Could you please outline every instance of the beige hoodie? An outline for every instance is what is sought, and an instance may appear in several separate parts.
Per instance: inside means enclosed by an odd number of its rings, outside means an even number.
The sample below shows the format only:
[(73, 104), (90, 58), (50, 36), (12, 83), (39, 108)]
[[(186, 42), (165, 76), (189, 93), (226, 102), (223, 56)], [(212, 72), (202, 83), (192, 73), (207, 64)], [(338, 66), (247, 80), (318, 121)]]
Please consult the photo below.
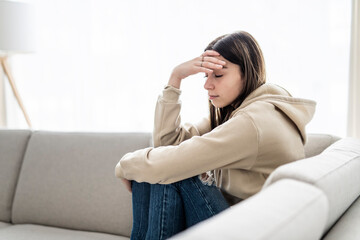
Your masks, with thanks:
[(118, 163), (115, 170), (117, 177), (142, 182), (168, 184), (210, 171), (214, 173), (217, 186), (234, 196), (244, 199), (259, 191), (269, 174), (280, 165), (304, 158), (304, 144), (306, 140), (305, 125), (311, 120), (315, 110), (315, 102), (309, 100), (294, 98), (285, 90), (278, 86), (270, 84), (264, 84), (249, 95), (240, 106), (232, 114), (229, 120), (211, 131), (209, 120), (205, 119), (197, 125), (186, 124), (181, 126), (180, 113), (181, 104), (179, 98), (181, 91), (168, 85), (163, 91), (163, 95), (158, 98), (155, 114), (155, 120), (153, 138), (154, 146), (126, 154)]

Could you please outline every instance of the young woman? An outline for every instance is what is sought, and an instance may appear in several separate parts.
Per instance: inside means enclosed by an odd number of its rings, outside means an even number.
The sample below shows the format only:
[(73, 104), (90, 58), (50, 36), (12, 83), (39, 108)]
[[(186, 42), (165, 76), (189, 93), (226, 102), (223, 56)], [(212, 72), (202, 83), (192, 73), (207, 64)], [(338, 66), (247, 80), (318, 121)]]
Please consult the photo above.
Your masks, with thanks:
[[(315, 103), (309, 100), (294, 98), (285, 90), (278, 86), (265, 83), (265, 66), (262, 52), (257, 42), (249, 33), (242, 31), (219, 37), (210, 43), (203, 54), (174, 68), (167, 85), (158, 99), (155, 114), (155, 124), (153, 136), (154, 147), (139, 150), (125, 155), (116, 166), (116, 174), (133, 194), (133, 220), (132, 239), (166, 239), (179, 232), (224, 210), (230, 206), (219, 190), (243, 200), (258, 192), (271, 172), (280, 165), (304, 158), (304, 144), (306, 140), (305, 126), (312, 118), (315, 108)], [(180, 112), (181, 104), (179, 100), (181, 82), (187, 77), (201, 72), (205, 73), (206, 81), (204, 86), (209, 96), (210, 116), (198, 124), (194, 125), (180, 123)]]

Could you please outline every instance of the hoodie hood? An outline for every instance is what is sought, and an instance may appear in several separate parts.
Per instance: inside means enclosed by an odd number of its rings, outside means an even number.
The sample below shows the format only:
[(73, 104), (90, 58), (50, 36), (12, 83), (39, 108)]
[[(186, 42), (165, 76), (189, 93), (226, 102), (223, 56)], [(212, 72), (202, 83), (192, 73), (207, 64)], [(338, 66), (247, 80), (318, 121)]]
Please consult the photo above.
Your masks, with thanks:
[(285, 114), (297, 127), (301, 135), (303, 143), (305, 144), (307, 139), (306, 134), (305, 127), (310, 121), (313, 117), (315, 110), (316, 102), (308, 99), (296, 98), (292, 97), (290, 93), (283, 88), (279, 86), (272, 84), (264, 84), (251, 93), (243, 102), (238, 109), (233, 112), (233, 115), (245, 108), (252, 103), (258, 101), (262, 101), (267, 102), (273, 105)]

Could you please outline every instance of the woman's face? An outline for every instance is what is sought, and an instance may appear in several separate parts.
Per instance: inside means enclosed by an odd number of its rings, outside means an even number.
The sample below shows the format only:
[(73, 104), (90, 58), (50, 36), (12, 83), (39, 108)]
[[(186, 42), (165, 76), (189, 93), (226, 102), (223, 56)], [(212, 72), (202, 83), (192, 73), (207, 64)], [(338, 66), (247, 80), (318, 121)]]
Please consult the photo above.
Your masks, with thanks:
[(220, 108), (224, 107), (230, 104), (242, 93), (243, 89), (244, 82), (241, 76), (240, 71), (240, 67), (236, 64), (232, 63), (221, 56), (217, 57), (217, 58), (226, 62), (226, 63), (222, 69), (215, 69), (212, 74), (206, 75), (207, 80), (206, 81), (204, 87), (208, 92), (209, 99), (214, 106)]

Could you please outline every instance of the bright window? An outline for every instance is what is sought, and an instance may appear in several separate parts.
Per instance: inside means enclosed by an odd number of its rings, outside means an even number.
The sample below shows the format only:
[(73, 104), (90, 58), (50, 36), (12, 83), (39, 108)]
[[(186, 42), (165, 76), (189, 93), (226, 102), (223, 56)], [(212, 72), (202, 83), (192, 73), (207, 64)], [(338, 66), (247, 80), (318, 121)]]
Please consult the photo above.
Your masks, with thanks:
[[(207, 44), (217, 36), (239, 30), (245, 30), (252, 34), (258, 41), (263, 50), (267, 68), (267, 81), (284, 87), (296, 97), (310, 98), (318, 102), (317, 110), (314, 118), (307, 128), (309, 132), (320, 132), (346, 136), (346, 126), (349, 59), (351, 0), (341, 0), (276, 0), (272, 1), (262, 0), (249, 1), (229, 0), (220, 1), (210, 0), (127, 0), (32, 0), (37, 9), (37, 30), (38, 48), (35, 54), (12, 56), (11, 64), (18, 87), (35, 129), (74, 131), (152, 131), (155, 102), (173, 69), (177, 64), (200, 55)], [(184, 81), (182, 87), (182, 122), (195, 122), (207, 115), (207, 94), (203, 87), (205, 79), (199, 74)], [(26, 127), (26, 123), (8, 87), (7, 92), (8, 126), (12, 128)]]

